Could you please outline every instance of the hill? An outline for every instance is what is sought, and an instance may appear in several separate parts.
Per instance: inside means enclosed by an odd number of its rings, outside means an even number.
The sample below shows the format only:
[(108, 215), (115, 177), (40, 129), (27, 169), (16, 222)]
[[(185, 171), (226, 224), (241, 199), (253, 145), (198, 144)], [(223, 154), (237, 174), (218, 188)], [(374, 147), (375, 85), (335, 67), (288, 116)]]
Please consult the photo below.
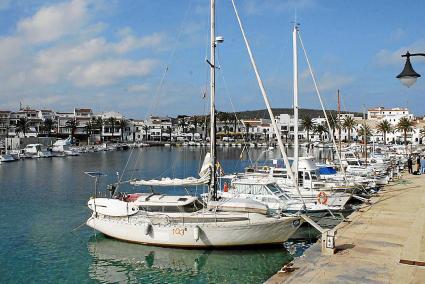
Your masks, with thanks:
[[(237, 112), (236, 114), (239, 119), (261, 118), (265, 118), (268, 119), (269, 117), (267, 109), (262, 109), (258, 110), (254, 110)], [(318, 109), (299, 109), (299, 117), (305, 116), (306, 115), (312, 117), (312, 118), (317, 117), (324, 117), (323, 111)], [(280, 114), (288, 114), (293, 115), (293, 109), (291, 108), (272, 108), (273, 113), (276, 117)], [(337, 112), (336, 110), (327, 110), (327, 113), (329, 113), (336, 117)], [(340, 113), (354, 113), (356, 117), (357, 116), (362, 116), (362, 113), (354, 112), (343, 112), (343, 111)]]

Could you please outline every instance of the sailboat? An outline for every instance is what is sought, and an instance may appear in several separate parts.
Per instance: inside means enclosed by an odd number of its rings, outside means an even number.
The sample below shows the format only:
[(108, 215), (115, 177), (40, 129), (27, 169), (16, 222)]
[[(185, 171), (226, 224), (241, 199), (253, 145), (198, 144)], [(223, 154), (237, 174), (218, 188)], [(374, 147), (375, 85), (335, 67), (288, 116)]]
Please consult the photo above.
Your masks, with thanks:
[[(215, 108), (215, 53), (216, 43), (223, 41), (222, 37), (215, 37), (215, 0), (211, 0), (211, 27), (210, 72), (210, 94), (211, 98), (210, 117), (210, 152), (206, 156), (198, 178), (150, 180), (133, 180), (130, 184), (135, 185), (175, 186), (204, 185), (208, 186), (208, 200), (204, 203), (198, 197), (188, 196), (174, 196), (151, 193), (140, 193), (127, 195), (116, 193), (116, 188), (110, 186), (111, 198), (99, 198), (94, 195), (88, 202), (88, 206), (93, 212), (91, 216), (87, 221), (88, 226), (108, 236), (125, 241), (150, 245), (162, 246), (195, 248), (210, 247), (225, 247), (274, 244), (280, 244), (286, 241), (298, 229), (302, 222), (299, 216), (270, 215), (267, 206), (254, 200), (241, 199), (217, 200), (217, 174)], [(97, 179), (100, 173), (86, 173)]]

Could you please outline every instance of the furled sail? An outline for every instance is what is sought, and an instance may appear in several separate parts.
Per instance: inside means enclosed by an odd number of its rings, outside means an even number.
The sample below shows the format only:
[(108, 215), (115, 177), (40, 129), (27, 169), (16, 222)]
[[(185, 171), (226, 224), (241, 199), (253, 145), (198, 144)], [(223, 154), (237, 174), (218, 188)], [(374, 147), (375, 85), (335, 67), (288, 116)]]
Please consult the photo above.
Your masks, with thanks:
[(211, 169), (210, 168), (211, 162), (211, 158), (210, 153), (207, 153), (204, 159), (201, 169), (199, 173), (199, 178), (191, 177), (186, 178), (182, 179), (178, 178), (167, 178), (147, 180), (136, 179), (129, 182), (131, 185), (140, 186), (194, 186), (206, 184), (210, 182)]

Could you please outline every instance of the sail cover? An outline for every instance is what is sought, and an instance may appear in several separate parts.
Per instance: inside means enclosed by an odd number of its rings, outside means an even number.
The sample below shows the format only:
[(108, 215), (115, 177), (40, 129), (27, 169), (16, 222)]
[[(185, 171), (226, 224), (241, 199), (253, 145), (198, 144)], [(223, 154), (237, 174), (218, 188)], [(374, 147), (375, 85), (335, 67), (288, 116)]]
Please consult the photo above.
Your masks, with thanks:
[(211, 162), (211, 158), (210, 153), (206, 153), (203, 164), (199, 173), (199, 178), (191, 177), (186, 178), (182, 179), (178, 178), (167, 178), (147, 180), (134, 180), (130, 181), (130, 184), (136, 186), (194, 186), (201, 185), (209, 183), (210, 179), (211, 172), (210, 168)]

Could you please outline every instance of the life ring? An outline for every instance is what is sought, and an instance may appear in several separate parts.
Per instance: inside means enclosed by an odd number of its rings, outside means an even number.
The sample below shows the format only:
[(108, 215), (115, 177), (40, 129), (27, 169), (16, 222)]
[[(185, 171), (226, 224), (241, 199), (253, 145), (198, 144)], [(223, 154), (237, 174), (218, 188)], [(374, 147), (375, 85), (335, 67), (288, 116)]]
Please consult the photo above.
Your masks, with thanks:
[(263, 166), (262, 169), (264, 171), (269, 171), (269, 167), (267, 166)]
[(327, 204), (328, 198), (325, 192), (321, 191), (317, 196), (317, 200), (319, 204), (325, 204), (323, 205)]
[(227, 182), (225, 182), (223, 188), (223, 192), (228, 192), (228, 186)]

